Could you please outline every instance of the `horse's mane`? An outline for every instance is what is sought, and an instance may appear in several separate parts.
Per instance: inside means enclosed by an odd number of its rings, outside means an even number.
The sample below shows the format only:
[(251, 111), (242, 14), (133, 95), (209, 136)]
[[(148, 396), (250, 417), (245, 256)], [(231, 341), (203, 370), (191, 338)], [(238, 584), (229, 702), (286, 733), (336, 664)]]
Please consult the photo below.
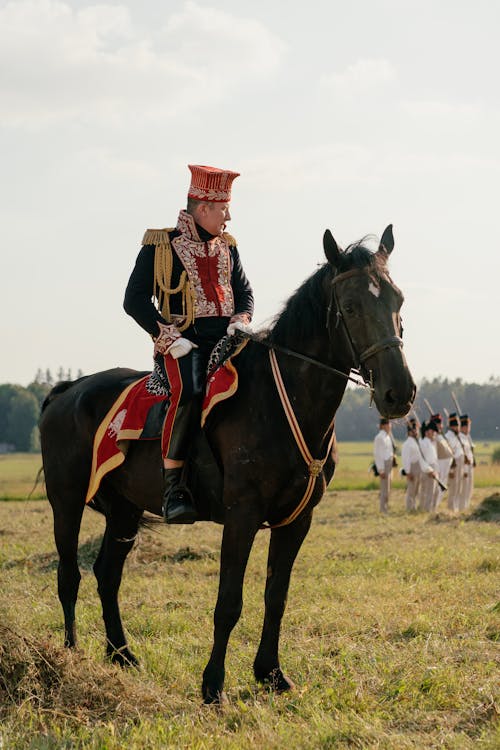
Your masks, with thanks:
[[(334, 277), (334, 270), (328, 262), (318, 268), (291, 296), (284, 305), (281, 312), (277, 314), (265, 335), (271, 342), (287, 338), (289, 333), (302, 338), (312, 334), (319, 326), (326, 326), (326, 306), (329, 301), (325, 294), (327, 290), (327, 282)], [(383, 253), (375, 253), (367, 247), (367, 243), (372, 237), (368, 235), (360, 240), (350, 245), (341, 254), (338, 270), (339, 274), (353, 269), (369, 267), (374, 276), (378, 278), (386, 273), (386, 266), (387, 256)]]

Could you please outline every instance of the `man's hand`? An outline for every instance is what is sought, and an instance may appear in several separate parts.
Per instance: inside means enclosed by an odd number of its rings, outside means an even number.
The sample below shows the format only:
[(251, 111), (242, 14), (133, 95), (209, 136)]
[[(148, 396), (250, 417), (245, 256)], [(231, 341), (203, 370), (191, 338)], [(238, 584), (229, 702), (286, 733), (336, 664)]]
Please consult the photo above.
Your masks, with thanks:
[(235, 335), (238, 331), (249, 334), (253, 332), (250, 325), (237, 320), (238, 321), (230, 322), (227, 328), (227, 335)]
[(167, 350), (167, 354), (169, 354), (175, 359), (177, 359), (187, 355), (194, 348), (198, 348), (197, 345), (188, 339), (183, 337), (179, 337), (169, 347)]
[(159, 335), (154, 340), (154, 357), (158, 354), (165, 354), (168, 349), (176, 339), (180, 339), (181, 334), (173, 324), (165, 324), (158, 321)]

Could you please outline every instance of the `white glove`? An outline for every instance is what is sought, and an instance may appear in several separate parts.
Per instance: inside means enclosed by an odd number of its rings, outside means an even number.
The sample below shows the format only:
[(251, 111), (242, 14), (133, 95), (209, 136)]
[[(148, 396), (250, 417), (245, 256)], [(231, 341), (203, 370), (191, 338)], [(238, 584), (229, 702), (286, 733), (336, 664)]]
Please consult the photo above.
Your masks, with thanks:
[(169, 347), (167, 350), (167, 354), (169, 354), (175, 359), (180, 358), (188, 354), (194, 348), (198, 348), (197, 345), (188, 339), (183, 337), (179, 337)]
[(228, 324), (227, 333), (229, 335), (235, 335), (236, 331), (240, 331), (244, 333), (251, 334), (252, 332), (251, 326), (240, 321), (235, 321)]

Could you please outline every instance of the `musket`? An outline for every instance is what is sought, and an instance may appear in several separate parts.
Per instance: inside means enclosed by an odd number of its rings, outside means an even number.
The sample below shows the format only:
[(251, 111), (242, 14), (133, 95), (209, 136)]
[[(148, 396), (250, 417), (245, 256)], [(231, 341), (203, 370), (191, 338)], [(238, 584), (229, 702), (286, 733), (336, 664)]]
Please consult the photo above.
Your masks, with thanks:
[(434, 412), (430, 403), (427, 399), (423, 398), (424, 403), (428, 409), (430, 414), (431, 417), (435, 412)]
[(452, 390), (451, 392), (451, 396), (456, 408), (457, 412), (457, 415), (459, 418), (462, 413), (460, 406), (454, 392)]

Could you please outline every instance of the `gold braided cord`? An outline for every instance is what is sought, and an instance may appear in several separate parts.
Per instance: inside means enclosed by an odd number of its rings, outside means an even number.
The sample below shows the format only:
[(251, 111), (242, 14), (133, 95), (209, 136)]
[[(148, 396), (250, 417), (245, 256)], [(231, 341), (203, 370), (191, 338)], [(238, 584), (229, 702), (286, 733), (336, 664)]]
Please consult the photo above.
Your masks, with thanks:
[(183, 322), (179, 323), (176, 322), (176, 326), (180, 332), (186, 330), (194, 321), (194, 295), (185, 270), (182, 271), (178, 285), (174, 288), (170, 287), (171, 282), (173, 263), (172, 251), (168, 234), (168, 230), (147, 230), (144, 236), (143, 244), (155, 244), (153, 287), (158, 296), (158, 307), (162, 315), (168, 323), (171, 323), (170, 298), (171, 294), (181, 293)]

